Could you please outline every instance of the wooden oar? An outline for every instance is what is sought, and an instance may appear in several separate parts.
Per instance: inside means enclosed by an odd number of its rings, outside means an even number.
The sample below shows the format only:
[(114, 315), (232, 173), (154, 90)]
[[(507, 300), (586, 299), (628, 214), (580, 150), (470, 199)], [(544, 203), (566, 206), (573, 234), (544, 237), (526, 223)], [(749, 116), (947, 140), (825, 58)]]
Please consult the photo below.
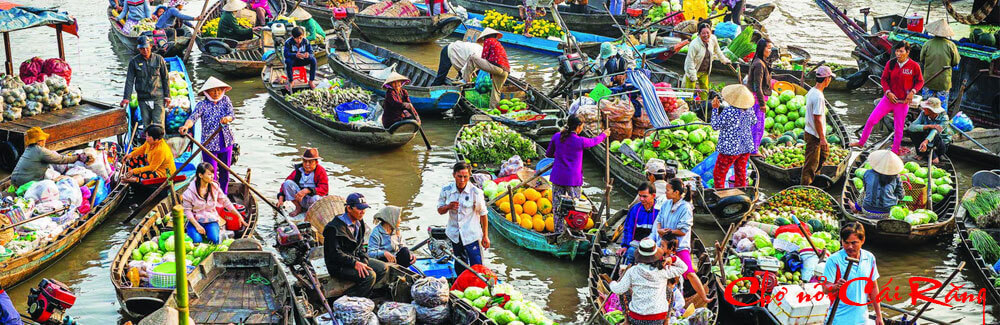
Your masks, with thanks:
[[(830, 310), (829, 315), (825, 324), (828, 325), (832, 325), (840, 302), (840, 294), (838, 294), (834, 300), (832, 305), (832, 309)], [(848, 256), (846, 260), (848, 264), (845, 272), (843, 276), (846, 278), (850, 273), (855, 263), (859, 263), (859, 259), (852, 258)], [(838, 290), (842, 290), (845, 288), (841, 288)]]
[(432, 149), (428, 139), (425, 134), (420, 123), (417, 124), (418, 131), (422, 139), (425, 144), (427, 150), (431, 150)]
[(985, 146), (975, 139), (970, 135), (949, 123), (948, 122), (948, 126), (962, 135), (969, 139), (969, 140), (988, 153), (995, 155), (997, 154)]
[(198, 23), (195, 27), (192, 33), (188, 46), (185, 50), (183, 57), (183, 59), (187, 59), (193, 47), (196, 42), (197, 35), (201, 28), (204, 23), (204, 19), (205, 11), (207, 10), (208, 4), (210, 0), (204, 0), (203, 7), (199, 16), (197, 16), (201, 18)]
[(69, 209), (64, 207), (60, 209), (53, 211), (27, 219), (8, 225), (0, 227), (0, 231), (3, 231), (12, 228), (46, 217), (66, 211)]
[[(143, 203), (139, 205), (140, 208), (152, 202), (154, 198), (170, 184), (172, 184), (172, 179), (178, 175), (195, 157), (205, 149), (199, 145), (199, 149), (195, 151), (186, 159), (184, 163), (177, 167), (173, 173), (167, 177), (166, 181), (163, 182)], [(131, 212), (129, 216), (120, 223), (126, 224), (136, 217), (141, 209), (136, 209)], [(207, 142), (211, 142), (218, 135), (222, 128), (221, 126), (212, 133)], [(189, 134), (184, 135), (193, 140)], [(206, 149), (205, 153), (209, 153)], [(170, 192), (173, 192), (172, 188)]]

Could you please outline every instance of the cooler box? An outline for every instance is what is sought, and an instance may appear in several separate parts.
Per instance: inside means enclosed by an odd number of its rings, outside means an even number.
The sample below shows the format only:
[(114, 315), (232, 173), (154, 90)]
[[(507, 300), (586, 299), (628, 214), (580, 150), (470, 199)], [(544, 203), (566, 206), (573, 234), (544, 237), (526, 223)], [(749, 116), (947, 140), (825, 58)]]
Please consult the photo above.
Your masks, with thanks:
[[(823, 324), (825, 320), (827, 312), (830, 306), (830, 299), (824, 294), (820, 300), (813, 299), (822, 289), (821, 285), (816, 283), (810, 283), (801, 285), (787, 285), (775, 287), (772, 294), (786, 289), (782, 301), (773, 301), (768, 304), (768, 311), (772, 313), (780, 324), (787, 325)], [(809, 297), (809, 299), (799, 299), (800, 293)]]
[(907, 22), (906, 30), (917, 33), (924, 33), (924, 17), (917, 13), (913, 13), (913, 15), (906, 17), (906, 24)]

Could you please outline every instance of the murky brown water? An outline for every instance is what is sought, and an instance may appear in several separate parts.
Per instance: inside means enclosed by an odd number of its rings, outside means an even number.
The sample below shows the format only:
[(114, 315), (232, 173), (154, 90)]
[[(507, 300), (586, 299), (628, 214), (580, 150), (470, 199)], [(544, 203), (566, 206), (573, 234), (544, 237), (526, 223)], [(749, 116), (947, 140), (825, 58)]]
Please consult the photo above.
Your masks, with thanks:
[[(354, 191), (363, 193), (376, 209), (388, 204), (404, 207), (404, 229), (410, 243), (423, 239), (425, 226), (445, 224), (446, 218), (437, 214), (434, 207), (440, 188), (450, 181), (450, 165), (455, 161), (450, 146), (462, 120), (426, 118), (425, 131), (434, 148), (428, 152), (418, 140), (391, 152), (364, 151), (316, 136), (316, 132), (276, 106), (256, 78), (238, 80), (222, 78), (235, 88), (229, 94), (236, 108), (236, 136), (244, 149), (236, 170), (253, 169), (252, 183), (268, 195), (275, 193), (280, 180), (286, 176), (293, 160), (304, 146), (319, 147), (334, 193), (344, 195)], [(111, 259), (131, 229), (118, 223), (126, 213), (121, 212), (92, 233), (75, 249), (53, 267), (9, 291), (20, 309), (29, 290), (42, 277), (56, 278), (70, 285), (80, 298), (70, 312), (84, 324), (119, 322), (121, 317), (109, 277)], [(522, 250), (501, 238), (493, 238), (493, 248), (486, 251), (485, 260), (505, 280), (526, 291), (527, 298), (545, 305), (554, 318), (563, 323), (583, 322), (587, 272), (585, 261), (561, 261)], [(124, 68), (130, 55), (114, 54), (125, 49), (110, 34), (103, 1), (35, 0), (32, 5), (59, 7), (75, 15), (80, 23), (80, 38), (67, 36), (67, 56), (74, 69), (73, 82), (81, 86), (88, 95), (110, 102), (118, 101), (124, 80)], [(850, 64), (849, 50), (853, 45), (818, 9), (811, 0), (783, 1), (765, 24), (778, 44), (794, 44), (810, 50), (815, 58)], [(894, 284), (903, 284), (909, 276), (947, 277), (962, 258), (952, 241), (903, 251), (869, 248), (877, 254), (883, 279), (894, 278)], [(508, 50), (515, 75), (543, 88), (551, 87), (557, 80), (554, 58), (518, 50)], [(56, 52), (53, 33), (46, 28), (12, 33), (14, 60), (18, 63), (32, 56), (53, 57)], [(875, 93), (850, 93), (827, 93), (852, 130), (867, 119)], [(954, 308), (931, 307), (926, 315), (950, 322), (969, 323), (981, 321), (981, 306), (959, 305)], [(440, 46), (454, 39), (446, 39), (433, 44), (389, 47), (429, 66), (436, 67)], [(871, 6), (874, 14), (901, 12), (908, 3), (903, 1), (841, 1), (834, 3), (849, 6), (849, 12), (856, 13), (858, 8)], [(604, 172), (588, 161), (585, 165), (585, 193), (595, 198), (601, 197)], [(215, 74), (212, 70), (199, 66), (198, 53), (193, 53), (189, 69), (197, 83)], [(714, 224), (696, 226), (699, 233), (708, 243), (720, 239), (722, 233)], [(273, 220), (268, 209), (264, 209), (258, 229), (265, 238), (271, 239)], [(962, 272), (953, 283), (970, 287), (972, 273)], [(629, 198), (620, 193), (613, 193), (613, 207), (622, 207)], [(959, 165), (962, 181), (966, 184), (973, 168)], [(193, 1), (185, 11), (194, 14), (201, 8), (201, 1)], [(943, 9), (932, 9), (931, 19), (943, 18)], [(921, 1), (913, 4), (923, 12), (927, 5)], [(775, 186), (765, 183), (768, 190), (776, 190)]]

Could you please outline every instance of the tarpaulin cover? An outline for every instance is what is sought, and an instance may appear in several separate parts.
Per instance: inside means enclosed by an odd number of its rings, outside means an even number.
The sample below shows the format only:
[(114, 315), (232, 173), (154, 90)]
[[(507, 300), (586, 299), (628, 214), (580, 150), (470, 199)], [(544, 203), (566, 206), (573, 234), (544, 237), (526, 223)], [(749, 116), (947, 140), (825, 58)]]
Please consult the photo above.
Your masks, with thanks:
[(45, 25), (61, 25), (62, 30), (71, 34), (77, 35), (77, 27), (75, 18), (64, 12), (59, 12), (54, 9), (21, 6), (7, 2), (0, 2), (0, 32), (7, 32), (30, 28)]
[[(1000, 59), (1000, 50), (993, 48), (981, 45), (963, 42), (955, 42), (961, 56), (973, 58), (988, 62), (998, 59)], [(902, 30), (897, 30), (889, 34), (889, 39), (893, 41), (905, 41), (914, 44), (922, 45), (932, 37), (931, 35), (911, 32)]]

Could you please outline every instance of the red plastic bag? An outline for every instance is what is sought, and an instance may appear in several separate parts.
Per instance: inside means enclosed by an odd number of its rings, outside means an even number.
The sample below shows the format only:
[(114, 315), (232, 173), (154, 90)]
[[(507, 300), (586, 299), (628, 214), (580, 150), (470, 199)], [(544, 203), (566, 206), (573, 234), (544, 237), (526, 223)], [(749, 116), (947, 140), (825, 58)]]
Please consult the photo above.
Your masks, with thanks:
[[(470, 270), (465, 270), (462, 274), (457, 277), (450, 290), (456, 290), (463, 291), (467, 288), (472, 286), (484, 288), (488, 285), (481, 280)], [(496, 274), (486, 267), (480, 264), (470, 266), (474, 270), (492, 282), (495, 282), (497, 278)]]
[(71, 77), (72, 71), (70, 65), (66, 61), (59, 58), (51, 58), (46, 60), (45, 60), (42, 66), (42, 74), (46, 76), (55, 75), (62, 76), (66, 81), (69, 85)]
[(241, 221), (244, 219), (239, 215), (226, 210), (226, 209), (219, 207), (217, 211), (222, 219), (225, 220), (225, 226), (226, 230), (237, 231), (241, 229), (242, 225)]
[(23, 62), (20, 66), (19, 75), (22, 81), (26, 84), (30, 84), (44, 81), (44, 75), (42, 71), (44, 61), (38, 57), (34, 57)]

